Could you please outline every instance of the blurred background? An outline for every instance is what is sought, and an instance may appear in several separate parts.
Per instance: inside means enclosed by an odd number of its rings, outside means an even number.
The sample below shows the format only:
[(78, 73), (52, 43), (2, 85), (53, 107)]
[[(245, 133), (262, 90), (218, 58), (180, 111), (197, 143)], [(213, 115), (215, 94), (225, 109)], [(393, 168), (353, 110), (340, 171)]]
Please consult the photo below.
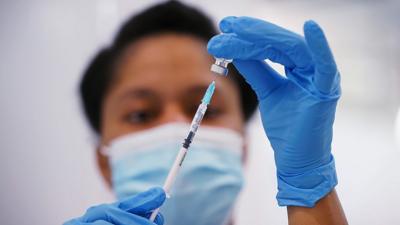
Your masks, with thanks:
[[(108, 44), (123, 20), (134, 13), (158, 1), (125, 0), (13, 1), (2, 0), (0, 4), (0, 170), (1, 179), (0, 206), (1, 224), (30, 224), (53, 225), (83, 214), (84, 210), (91, 205), (113, 201), (113, 197), (98, 173), (94, 158), (94, 145), (97, 139), (91, 133), (81, 112), (77, 91), (77, 86), (85, 66), (100, 47)], [(335, 1), (313, 0), (258, 0), (236, 1), (191, 0), (186, 2), (205, 10), (216, 22), (227, 15), (244, 15), (262, 18), (302, 34), (303, 21), (314, 18), (323, 27), (329, 40), (342, 75), (343, 95), (339, 105), (335, 125), (333, 152), (336, 158), (339, 180), (337, 189), (350, 224), (388, 225), (399, 223), (400, 181), (400, 42), (400, 0), (341, 0)], [(276, 182), (272, 151), (261, 127), (260, 118), (256, 114), (248, 128), (250, 139), (250, 158), (247, 167), (247, 185), (241, 196), (235, 212), (237, 225), (287, 224), (286, 209), (278, 207), (275, 200)]]

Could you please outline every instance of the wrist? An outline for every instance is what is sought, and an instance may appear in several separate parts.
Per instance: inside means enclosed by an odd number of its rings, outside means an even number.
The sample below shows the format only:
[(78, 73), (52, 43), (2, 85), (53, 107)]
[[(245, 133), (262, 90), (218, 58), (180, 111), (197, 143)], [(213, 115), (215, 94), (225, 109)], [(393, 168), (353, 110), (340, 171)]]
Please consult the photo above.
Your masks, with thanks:
[(283, 172), (278, 169), (277, 171), (278, 189), (278, 193), (276, 197), (278, 201), (278, 206), (294, 206), (313, 207), (317, 201), (324, 197), (327, 194), (337, 185), (337, 178), (334, 159), (331, 154), (331, 159), (328, 163), (316, 168), (309, 171), (297, 174), (287, 174)]

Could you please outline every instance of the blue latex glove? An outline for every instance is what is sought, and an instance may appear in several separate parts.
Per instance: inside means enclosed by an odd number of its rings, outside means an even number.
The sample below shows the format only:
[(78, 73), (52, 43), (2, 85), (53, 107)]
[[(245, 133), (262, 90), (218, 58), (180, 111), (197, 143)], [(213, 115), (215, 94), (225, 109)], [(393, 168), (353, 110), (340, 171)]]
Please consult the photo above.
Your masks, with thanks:
[(153, 224), (149, 219), (152, 211), (157, 208), (160, 207), (165, 200), (165, 191), (161, 188), (153, 188), (146, 191), (116, 203), (110, 204), (103, 204), (89, 208), (85, 214), (81, 217), (69, 221), (63, 224), (66, 225), (139, 225), (162, 225), (164, 222), (162, 215), (158, 214)]
[[(333, 57), (322, 29), (314, 21), (307, 21), (304, 25), (304, 37), (268, 22), (248, 17), (227, 17), (220, 22), (220, 28), (223, 33), (212, 38), (208, 44), (208, 52), (217, 57), (232, 59), (235, 66), (254, 90), (257, 95), (264, 129), (274, 150), (275, 160), (277, 169), (278, 187), (277, 201), (279, 205), (284, 206), (288, 205), (313, 207), (316, 202), (332, 190), (337, 183), (334, 161), (331, 151), (332, 130), (337, 102), (340, 96), (340, 77)], [(285, 68), (286, 77), (279, 74), (266, 63), (265, 59), (282, 64)]]

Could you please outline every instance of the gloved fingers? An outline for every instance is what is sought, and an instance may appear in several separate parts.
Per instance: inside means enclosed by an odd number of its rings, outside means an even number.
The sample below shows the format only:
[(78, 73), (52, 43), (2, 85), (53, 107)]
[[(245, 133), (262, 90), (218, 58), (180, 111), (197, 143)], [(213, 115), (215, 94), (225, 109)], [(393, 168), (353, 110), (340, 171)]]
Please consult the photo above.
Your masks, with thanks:
[(268, 96), (271, 92), (285, 82), (287, 80), (272, 68), (264, 61), (256, 60), (245, 60), (235, 59), (233, 63), (240, 73), (250, 85), (255, 92), (259, 100), (261, 100)]
[(165, 192), (162, 188), (158, 187), (155, 187), (131, 197), (128, 198), (124, 200), (119, 203), (118, 207), (124, 210), (125, 211), (136, 214), (145, 214), (161, 206), (165, 200), (166, 197)]
[(207, 47), (209, 53), (219, 58), (235, 59), (250, 60), (261, 60), (270, 59), (271, 61), (279, 63), (289, 68), (294, 67), (294, 64), (290, 58), (284, 53), (270, 45), (258, 44), (247, 41), (242, 39), (235, 34), (221, 34), (211, 38), (209, 42)]
[[(97, 221), (96, 221), (92, 223), (91, 222), (90, 225), (114, 225), (113, 224), (104, 220), (99, 220)], [(85, 223), (84, 223), (82, 225), (84, 224), (87, 225), (85, 224), (89, 225), (89, 224)]]
[[(159, 212), (156, 216), (155, 221), (154, 219), (154, 223), (156, 223), (158, 225), (163, 225), (164, 223), (164, 218), (162, 214), (160, 213)], [(149, 213), (147, 213), (145, 217), (148, 218), (150, 218), (151, 214), (151, 212)]]
[(326, 38), (323, 31), (317, 23), (311, 20), (304, 23), (304, 30), (305, 38), (310, 50), (314, 60), (315, 64), (315, 70), (314, 83), (318, 90), (324, 93), (330, 93), (331, 91), (336, 89), (339, 84), (339, 75), (335, 61)]
[(113, 224), (107, 221), (103, 220), (96, 220), (98, 221), (94, 221), (93, 223), (81, 223), (78, 225), (113, 225)]
[(87, 223), (99, 221), (105, 221), (109, 222), (114, 225), (138, 224), (143, 225), (150, 225), (154, 224), (146, 218), (139, 215), (132, 214), (114, 206), (115, 205), (106, 204), (90, 208), (87, 212), (80, 220)]
[(113, 225), (113, 224), (107, 221), (103, 220), (97, 220), (93, 222), (82, 222), (77, 219), (73, 219), (75, 220), (72, 220), (62, 225)]
[(264, 45), (276, 49), (287, 55), (295, 65), (301, 68), (305, 68), (310, 65), (312, 58), (303, 37), (300, 35), (269, 22), (254, 18), (248, 17), (234, 17), (230, 16), (221, 20), (220, 25), (220, 30), (224, 33), (234, 33), (241, 39), (259, 45), (257, 46)]
[(62, 224), (65, 225), (79, 225), (83, 224), (80, 220), (80, 218), (76, 218), (69, 220)]

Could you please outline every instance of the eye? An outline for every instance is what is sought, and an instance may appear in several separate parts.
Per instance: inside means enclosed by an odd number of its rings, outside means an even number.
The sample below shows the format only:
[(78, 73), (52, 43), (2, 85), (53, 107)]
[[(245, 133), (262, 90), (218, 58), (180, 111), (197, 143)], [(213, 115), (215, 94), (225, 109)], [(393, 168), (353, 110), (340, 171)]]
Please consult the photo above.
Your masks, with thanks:
[(132, 124), (136, 124), (145, 123), (151, 121), (154, 117), (154, 113), (148, 110), (136, 110), (138, 111), (133, 111), (126, 115), (125, 120), (130, 123)]
[[(216, 106), (209, 105), (205, 114), (204, 117), (205, 120), (212, 120), (217, 118), (222, 115), (223, 111), (218, 107), (214, 107)], [(198, 105), (191, 105), (188, 109), (188, 117), (192, 118), (195, 114), (198, 108)]]
[(206, 113), (204, 117), (206, 119), (214, 119), (219, 117), (222, 113), (222, 112), (219, 108), (211, 106), (210, 105), (207, 109)]

